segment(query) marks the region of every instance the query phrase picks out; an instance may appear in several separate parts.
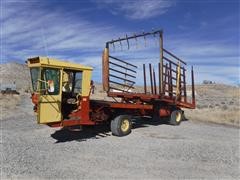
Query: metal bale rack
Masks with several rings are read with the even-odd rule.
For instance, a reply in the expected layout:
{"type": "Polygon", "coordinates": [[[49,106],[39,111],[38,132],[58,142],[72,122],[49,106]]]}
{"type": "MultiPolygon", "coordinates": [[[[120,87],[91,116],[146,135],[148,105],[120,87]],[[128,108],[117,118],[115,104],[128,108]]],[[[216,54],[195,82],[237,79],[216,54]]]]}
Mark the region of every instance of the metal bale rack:
{"type": "Polygon", "coordinates": [[[190,103],[187,96],[186,83],[186,67],[187,63],[182,60],[172,53],[167,50],[163,47],[163,32],[160,30],[147,33],[136,34],[132,36],[128,36],[107,42],[103,54],[103,60],[102,64],[103,68],[102,74],[103,80],[103,88],[107,93],[109,97],[118,98],[122,98],[122,102],[132,102],[137,105],[148,104],[155,104],[154,102],[162,103],[168,105],[173,105],[185,108],[195,108],[194,72],[193,71],[193,66],[191,70],[192,94],[191,101],[190,103]],[[115,43],[120,43],[121,47],[124,41],[126,41],[129,50],[129,42],[132,40],[143,37],[145,41],[148,36],[153,36],[159,38],[159,63],[153,65],[152,63],[142,65],[143,79],[143,84],[144,92],[140,93],[131,91],[135,88],[137,72],[137,66],[127,61],[114,56],[110,55],[110,44],[115,48],[115,43]],[[157,67],[157,74],[155,68],[153,67],[157,67]],[[149,76],[150,82],[147,81],[149,76]]]}

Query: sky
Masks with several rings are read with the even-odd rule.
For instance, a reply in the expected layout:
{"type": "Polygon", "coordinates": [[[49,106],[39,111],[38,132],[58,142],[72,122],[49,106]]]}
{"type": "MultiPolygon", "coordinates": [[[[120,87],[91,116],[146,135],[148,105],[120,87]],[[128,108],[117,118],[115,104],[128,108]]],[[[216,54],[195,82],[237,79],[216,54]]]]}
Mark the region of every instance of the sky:
{"type": "MultiPolygon", "coordinates": [[[[187,62],[189,66],[194,66],[196,83],[202,83],[203,80],[210,80],[215,82],[236,85],[240,85],[240,42],[240,4],[238,0],[198,0],[200,1],[189,0],[88,0],[0,0],[0,20],[1,28],[0,35],[1,39],[0,50],[0,57],[1,63],[15,62],[24,63],[29,57],[40,56],[47,56],[94,67],[93,76],[93,80],[101,83],[101,53],[105,46],[105,42],[114,39],[128,35],[160,29],[164,31],[164,48],[172,52],[182,59],[187,62]]],[[[143,63],[153,62],[159,61],[156,59],[151,59],[151,51],[142,53],[145,46],[141,39],[138,42],[141,48],[131,46],[132,51],[144,58],[135,58],[132,63],[139,65],[143,63]]],[[[147,49],[151,49],[154,43],[147,42],[147,49]]],[[[118,52],[124,54],[126,50],[118,52]]],[[[139,84],[143,81],[137,80],[139,84]]]]}

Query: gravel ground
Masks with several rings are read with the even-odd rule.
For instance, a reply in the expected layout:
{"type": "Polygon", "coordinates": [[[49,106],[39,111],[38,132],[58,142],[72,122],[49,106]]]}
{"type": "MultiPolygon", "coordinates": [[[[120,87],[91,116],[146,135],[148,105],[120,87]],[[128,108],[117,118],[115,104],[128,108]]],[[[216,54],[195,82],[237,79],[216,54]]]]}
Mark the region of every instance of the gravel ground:
{"type": "Polygon", "coordinates": [[[52,128],[42,125],[37,125],[34,117],[31,111],[32,107],[29,98],[22,98],[21,106],[17,106],[12,117],[2,118],[1,123],[1,130],[2,134],[1,149],[2,158],[1,163],[2,170],[1,175],[2,179],[58,179],[62,178],[75,179],[177,179],[191,179],[195,178],[200,179],[240,179],[239,169],[239,129],[225,126],[187,121],[182,122],[181,126],[171,126],[164,124],[158,124],[152,121],[146,120],[142,120],[134,124],[134,128],[131,134],[125,137],[113,137],[106,127],[89,128],[80,132],[71,132],[57,128],[52,128]]]}

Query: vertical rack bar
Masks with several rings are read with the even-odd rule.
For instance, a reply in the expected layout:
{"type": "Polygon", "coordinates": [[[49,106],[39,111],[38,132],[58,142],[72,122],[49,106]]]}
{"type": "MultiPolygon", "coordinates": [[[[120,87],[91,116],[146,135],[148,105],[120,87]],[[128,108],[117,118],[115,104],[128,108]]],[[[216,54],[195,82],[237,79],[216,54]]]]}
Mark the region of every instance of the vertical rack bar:
{"type": "Polygon", "coordinates": [[[176,85],[175,83],[176,87],[175,89],[176,91],[176,98],[177,98],[178,84],[178,65],[176,65],[176,70],[175,68],[176,74],[175,79],[176,77],[176,85]]]}
{"type": "Polygon", "coordinates": [[[161,32],[160,35],[160,80],[159,78],[160,84],[160,88],[159,86],[160,90],[160,94],[164,93],[163,92],[163,32],[161,32]]]}
{"type": "Polygon", "coordinates": [[[186,80],[185,73],[186,69],[184,67],[183,70],[183,79],[184,93],[184,102],[187,102],[187,98],[186,87],[186,80]]]}
{"type": "Polygon", "coordinates": [[[153,93],[153,85],[152,72],[152,67],[150,63],[149,64],[149,68],[150,76],[151,90],[152,95],[153,93]]]}
{"type": "Polygon", "coordinates": [[[102,59],[102,78],[103,86],[103,90],[108,92],[109,90],[109,45],[110,44],[106,43],[106,46],[103,52],[102,59]]]}
{"type": "MultiPolygon", "coordinates": [[[[161,95],[161,66],[159,62],[158,64],[158,68],[159,82],[159,95],[161,95]]],[[[162,91],[164,92],[166,90],[162,91]]],[[[166,72],[165,71],[165,73],[166,73],[166,72]]],[[[166,77],[166,76],[165,75],[165,77],[166,77]]],[[[166,83],[166,82],[165,81],[165,83],[166,83]]],[[[164,94],[165,93],[163,93],[163,94],[164,94]]]]}
{"type": "Polygon", "coordinates": [[[173,62],[169,61],[169,79],[167,80],[169,80],[168,84],[169,82],[169,94],[172,98],[173,95],[173,91],[172,80],[172,63],[173,62]]]}
{"type": "Polygon", "coordinates": [[[168,93],[171,98],[172,93],[171,92],[170,78],[170,75],[171,69],[169,68],[167,72],[168,80],[168,93]]]}
{"type": "Polygon", "coordinates": [[[195,108],[195,91],[194,80],[194,76],[193,65],[191,71],[192,85],[192,104],[195,108]]]}
{"type": "Polygon", "coordinates": [[[168,67],[168,63],[166,63],[165,71],[163,72],[165,72],[164,75],[163,90],[163,94],[165,95],[166,84],[167,78],[168,67]]]}
{"type": "Polygon", "coordinates": [[[153,67],[153,75],[154,89],[154,94],[157,94],[156,81],[155,72],[153,67]]]}
{"type": "Polygon", "coordinates": [[[143,68],[144,82],[144,92],[146,95],[147,91],[146,78],[146,71],[145,64],[143,64],[143,68]]]}
{"type": "MultiPolygon", "coordinates": [[[[182,76],[181,78],[182,74],[181,65],[180,66],[180,71],[179,84],[179,100],[182,101],[182,76]]],[[[179,62],[180,62],[180,61],[179,60],[179,62]]]]}
{"type": "Polygon", "coordinates": [[[179,99],[181,96],[181,65],[179,60],[178,63],[176,70],[177,74],[176,72],[176,101],[179,101],[179,99]]]}

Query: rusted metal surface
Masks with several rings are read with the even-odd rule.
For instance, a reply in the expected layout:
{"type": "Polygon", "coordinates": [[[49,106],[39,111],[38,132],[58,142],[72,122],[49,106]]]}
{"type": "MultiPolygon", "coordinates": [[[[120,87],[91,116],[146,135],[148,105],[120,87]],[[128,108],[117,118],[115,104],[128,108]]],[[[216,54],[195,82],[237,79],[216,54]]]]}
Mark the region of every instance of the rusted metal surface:
{"type": "MultiPolygon", "coordinates": [[[[164,76],[163,85],[163,92],[165,92],[166,88],[167,76],[166,75],[164,76]]],[[[163,76],[165,74],[167,73],[168,69],[168,63],[165,67],[165,73],[164,71],[163,76]]],[[[164,95],[162,94],[161,93],[159,89],[159,94],[164,95]]],[[[159,64],[159,68],[160,70],[160,62],[159,64]]],[[[159,71],[159,72],[160,72],[161,71],[159,71]]],[[[160,87],[160,86],[159,85],[159,87],[160,87]]]]}
{"type": "Polygon", "coordinates": [[[185,71],[186,71],[184,68],[183,73],[183,81],[184,95],[184,102],[187,102],[187,97],[186,84],[186,80],[185,73],[186,75],[185,71]]]}
{"type": "Polygon", "coordinates": [[[103,52],[102,61],[102,77],[103,89],[104,91],[108,91],[109,87],[109,81],[108,83],[109,79],[109,49],[107,48],[105,48],[103,52]]]}
{"type": "MultiPolygon", "coordinates": [[[[174,105],[180,107],[191,108],[195,108],[194,80],[193,73],[193,68],[191,72],[192,76],[192,102],[188,102],[186,90],[186,69],[184,66],[188,64],[167,50],[163,46],[163,34],[161,30],[147,33],[135,34],[131,36],[125,35],[127,36],[106,42],[106,47],[103,54],[103,86],[109,97],[116,98],[122,98],[121,103],[114,102],[102,104],[101,107],[116,109],[141,109],[140,113],[144,114],[145,112],[153,109],[153,102],[156,101],[159,103],[166,103],[170,105],[174,105]],[[121,50],[123,50],[124,42],[127,44],[127,50],[131,49],[132,43],[129,41],[134,41],[137,49],[141,45],[137,38],[144,37],[144,45],[146,48],[146,40],[148,36],[153,36],[159,39],[159,61],[155,64],[149,63],[147,68],[143,63],[143,93],[132,92],[133,89],[136,82],[136,78],[139,77],[137,67],[136,65],[121,58],[110,55],[110,48],[111,46],[115,52],[117,46],[121,45],[121,50]],[[157,75],[155,70],[154,70],[157,66],[157,75]],[[150,92],[148,92],[148,87],[150,88],[150,92]],[[145,72],[149,71],[149,75],[145,72]]],[[[103,112],[92,109],[92,112],[95,112],[94,119],[104,119],[105,115],[103,112]]],[[[169,115],[169,108],[164,108],[159,111],[160,116],[165,116],[169,115]]]]}
{"type": "Polygon", "coordinates": [[[143,70],[144,84],[144,92],[146,95],[147,91],[146,80],[146,71],[145,64],[143,64],[143,70]]]}
{"type": "Polygon", "coordinates": [[[149,66],[149,70],[150,78],[151,92],[153,95],[153,84],[152,71],[152,67],[150,63],[149,66]]]}
{"type": "Polygon", "coordinates": [[[135,80],[137,71],[136,72],[137,66],[134,65],[130,63],[115,57],[111,56],[109,56],[108,73],[109,77],[108,78],[108,85],[105,87],[109,87],[108,88],[107,92],[114,91],[118,91],[125,92],[132,91],[132,89],[134,89],[135,80]]]}
{"type": "MultiPolygon", "coordinates": [[[[143,93],[133,92],[129,89],[133,89],[136,81],[136,77],[139,77],[137,69],[137,66],[121,58],[112,56],[109,50],[108,58],[104,57],[108,60],[108,87],[107,92],[109,97],[118,98],[122,98],[123,103],[128,104],[129,102],[134,103],[137,98],[140,102],[151,103],[155,101],[168,103],[172,105],[178,105],[182,107],[192,108],[195,107],[195,95],[193,91],[192,96],[192,102],[188,102],[186,90],[186,68],[184,67],[188,64],[174,54],[170,52],[163,47],[163,33],[160,29],[159,31],[154,31],[149,33],[135,34],[131,36],[126,35],[125,37],[109,41],[105,44],[107,49],[111,45],[115,47],[115,43],[121,46],[121,50],[123,49],[122,46],[124,46],[124,42],[127,42],[127,50],[131,49],[130,45],[131,45],[130,41],[135,41],[137,47],[140,45],[137,39],[143,37],[144,39],[144,46],[146,46],[146,39],[150,36],[157,38],[159,38],[159,62],[156,62],[156,64],[149,63],[148,67],[143,63],[143,93]],[[157,68],[158,73],[153,69],[157,68]],[[148,92],[148,87],[150,88],[150,92],[148,92]],[[149,75],[145,72],[149,71],[149,75]],[[110,79],[115,77],[115,80],[110,79]],[[114,89],[118,91],[118,92],[112,90],[114,89]]],[[[192,72],[192,84],[194,84],[193,74],[193,69],[192,72]]],[[[193,86],[192,90],[194,90],[194,85],[193,86]]]]}
{"type": "Polygon", "coordinates": [[[157,94],[157,90],[156,81],[156,77],[155,72],[153,67],[153,76],[154,90],[154,94],[157,94]]]}
{"type": "Polygon", "coordinates": [[[145,33],[147,32],[144,32],[140,34],[136,35],[135,33],[133,36],[127,36],[123,38],[119,38],[115,40],[113,40],[106,42],[106,46],[110,45],[108,44],[112,44],[122,41],[128,41],[132,39],[135,39],[141,37],[145,37],[151,35],[162,34],[162,30],[156,30],[158,31],[149,32],[145,33]]]}
{"type": "Polygon", "coordinates": [[[160,90],[160,94],[164,94],[163,89],[163,63],[164,65],[163,61],[164,57],[163,52],[163,33],[160,33],[160,34],[159,38],[160,36],[159,42],[160,40],[160,79],[159,77],[160,84],[160,88],[159,86],[160,90]]]}
{"type": "Polygon", "coordinates": [[[121,71],[115,70],[117,69],[109,68],[109,70],[122,74],[126,76],[133,77],[131,78],[136,78],[136,76],[126,73],[125,73],[121,71]]]}
{"type": "Polygon", "coordinates": [[[194,80],[194,76],[193,65],[191,71],[192,87],[192,103],[195,108],[196,101],[195,103],[195,89],[194,80]]]}
{"type": "Polygon", "coordinates": [[[111,64],[126,70],[129,71],[134,72],[132,73],[136,73],[136,71],[131,69],[118,64],[113,62],[108,62],[111,64]]]}
{"type": "Polygon", "coordinates": [[[130,63],[124,61],[118,58],[112,56],[108,56],[111,58],[115,59],[115,60],[120,62],[123,63],[124,63],[135,68],[136,68],[138,67],[130,63]]]}
{"type": "Polygon", "coordinates": [[[164,88],[165,88],[163,84],[164,82],[165,81],[161,81],[161,77],[163,73],[161,70],[161,65],[162,64],[158,63],[158,73],[159,77],[158,75],[159,81],[159,93],[161,96],[163,91],[164,93],[164,88]]]}
{"type": "Polygon", "coordinates": [[[168,68],[169,72],[168,70],[169,75],[168,73],[169,80],[168,78],[169,88],[169,94],[172,98],[173,92],[173,86],[172,79],[173,81],[172,72],[173,72],[172,67],[172,63],[173,62],[169,61],[169,70],[168,68]]]}
{"type": "Polygon", "coordinates": [[[176,56],[172,53],[163,48],[163,51],[174,58],[179,61],[185,65],[186,65],[188,64],[176,56]]]}
{"type": "Polygon", "coordinates": [[[181,84],[180,80],[181,82],[181,75],[180,62],[178,62],[178,66],[176,68],[177,73],[176,74],[176,80],[177,78],[176,85],[176,101],[179,100],[179,95],[181,95],[181,88],[180,90],[181,86],[180,84],[181,84]]]}

